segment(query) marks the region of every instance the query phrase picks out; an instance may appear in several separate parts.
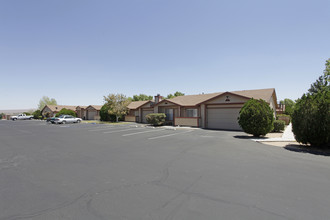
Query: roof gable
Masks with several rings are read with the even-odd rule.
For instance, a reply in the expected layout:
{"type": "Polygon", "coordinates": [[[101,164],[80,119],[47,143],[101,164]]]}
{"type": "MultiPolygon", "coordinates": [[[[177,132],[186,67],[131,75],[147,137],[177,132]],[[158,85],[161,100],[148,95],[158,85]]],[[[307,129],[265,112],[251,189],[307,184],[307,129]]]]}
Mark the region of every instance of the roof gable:
{"type": "Polygon", "coordinates": [[[147,101],[134,101],[130,103],[127,107],[129,109],[133,109],[131,110],[137,109],[141,107],[146,104],[151,102],[151,100],[147,101]]]}

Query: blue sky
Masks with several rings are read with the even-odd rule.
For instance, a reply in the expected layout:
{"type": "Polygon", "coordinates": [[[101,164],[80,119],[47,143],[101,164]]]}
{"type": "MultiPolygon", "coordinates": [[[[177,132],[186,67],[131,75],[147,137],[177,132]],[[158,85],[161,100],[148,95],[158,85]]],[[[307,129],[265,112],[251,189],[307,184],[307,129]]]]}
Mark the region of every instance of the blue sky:
{"type": "Polygon", "coordinates": [[[57,100],[58,104],[77,105],[102,104],[104,95],[111,93],[122,93],[128,96],[141,93],[152,95],[159,93],[165,96],[176,91],[193,94],[250,89],[275,88],[279,100],[286,98],[298,99],[323,72],[326,59],[330,58],[330,1],[326,0],[305,1],[301,0],[233,0],[229,1],[213,0],[56,0],[1,0],[0,5],[0,90],[1,96],[0,109],[36,108],[41,97],[48,96],[57,100]]]}

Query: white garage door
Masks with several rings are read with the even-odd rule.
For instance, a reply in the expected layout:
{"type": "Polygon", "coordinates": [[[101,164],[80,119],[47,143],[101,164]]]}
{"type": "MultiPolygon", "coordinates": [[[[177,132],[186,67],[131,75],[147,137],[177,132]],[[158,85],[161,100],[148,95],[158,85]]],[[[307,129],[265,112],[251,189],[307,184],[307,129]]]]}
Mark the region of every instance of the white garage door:
{"type": "Polygon", "coordinates": [[[211,109],[207,109],[207,128],[217,129],[234,130],[242,130],[239,125],[238,122],[237,117],[238,119],[239,115],[240,108],[215,108],[211,109]]]}
{"type": "Polygon", "coordinates": [[[149,114],[154,113],[153,110],[142,110],[142,121],[143,123],[147,123],[146,119],[146,115],[149,114]]]}
{"type": "Polygon", "coordinates": [[[90,120],[94,120],[94,118],[96,115],[96,111],[88,111],[87,119],[90,120]]]}

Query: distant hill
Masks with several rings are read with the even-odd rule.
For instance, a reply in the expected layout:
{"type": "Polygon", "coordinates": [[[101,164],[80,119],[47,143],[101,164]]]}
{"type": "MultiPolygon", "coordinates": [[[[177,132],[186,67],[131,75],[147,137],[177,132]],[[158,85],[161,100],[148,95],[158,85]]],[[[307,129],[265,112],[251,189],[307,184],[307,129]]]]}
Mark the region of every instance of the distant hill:
{"type": "Polygon", "coordinates": [[[35,111],[37,109],[16,109],[12,110],[0,110],[0,113],[4,113],[10,115],[14,115],[19,114],[25,112],[35,111]]]}

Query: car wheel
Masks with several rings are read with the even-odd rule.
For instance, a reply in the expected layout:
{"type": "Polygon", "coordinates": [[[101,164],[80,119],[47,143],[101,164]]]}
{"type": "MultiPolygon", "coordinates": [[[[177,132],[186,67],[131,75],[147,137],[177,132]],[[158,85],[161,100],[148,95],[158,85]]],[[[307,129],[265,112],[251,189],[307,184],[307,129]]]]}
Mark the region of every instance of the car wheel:
{"type": "Polygon", "coordinates": [[[16,121],[18,119],[14,118],[13,121],[16,121]]]}
{"type": "Polygon", "coordinates": [[[81,123],[81,120],[77,120],[77,123],[81,123]]]}
{"type": "Polygon", "coordinates": [[[63,121],[62,124],[66,124],[66,121],[63,121]]]}

